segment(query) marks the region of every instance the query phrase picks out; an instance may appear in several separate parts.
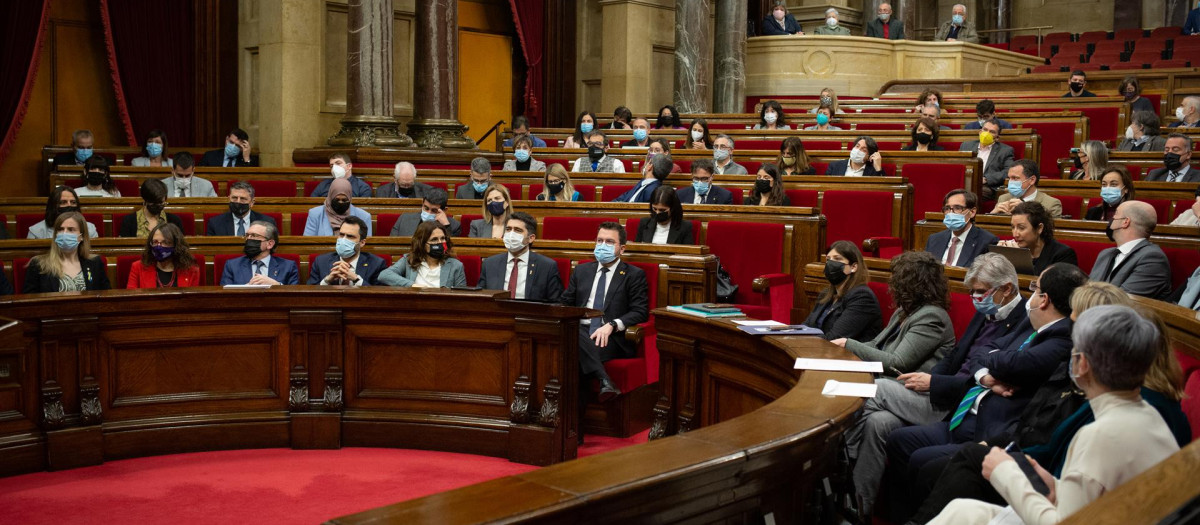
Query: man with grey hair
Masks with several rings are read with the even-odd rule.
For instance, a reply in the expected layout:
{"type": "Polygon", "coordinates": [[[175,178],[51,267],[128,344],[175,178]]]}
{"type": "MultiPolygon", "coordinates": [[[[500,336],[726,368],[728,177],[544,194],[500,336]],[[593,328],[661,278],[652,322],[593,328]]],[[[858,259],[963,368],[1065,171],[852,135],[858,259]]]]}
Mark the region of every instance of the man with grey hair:
{"type": "Polygon", "coordinates": [[[396,163],[393,174],[394,181],[378,187],[375,191],[375,197],[382,198],[423,198],[432,186],[417,181],[417,170],[412,163],[405,161],[396,163]]]}
{"type": "Polygon", "coordinates": [[[1172,292],[1170,264],[1165,254],[1160,247],[1148,240],[1155,228],[1158,214],[1150,204],[1140,201],[1126,201],[1118,206],[1107,230],[1110,239],[1117,245],[1100,252],[1090,275],[1090,280],[1107,282],[1119,287],[1128,294],[1163,300],[1172,292]]]}
{"type": "Polygon", "coordinates": [[[486,190],[492,183],[492,177],[491,166],[487,159],[482,157],[477,157],[472,160],[470,167],[469,184],[463,184],[458,187],[455,193],[455,199],[483,199],[483,195],[486,190]]]}
{"type": "Polygon", "coordinates": [[[225,263],[220,281],[220,286],[233,285],[294,285],[299,284],[297,264],[289,259],[273,257],[279,241],[278,229],[273,222],[258,221],[252,223],[246,233],[243,249],[243,256],[229,260],[225,263]]]}
{"type": "Polygon", "coordinates": [[[73,132],[72,137],[71,151],[57,154],[53,157],[55,166],[67,166],[76,165],[81,166],[93,155],[95,139],[93,134],[90,130],[84,129],[80,129],[73,132]]]}
{"type": "Polygon", "coordinates": [[[814,34],[818,35],[833,36],[851,36],[849,29],[839,25],[839,15],[836,9],[831,7],[826,10],[825,15],[826,17],[825,24],[815,30],[814,34]]]}
{"type": "MultiPolygon", "coordinates": [[[[1036,492],[1027,476],[1005,449],[993,446],[982,462],[982,473],[1011,509],[1017,519],[1026,523],[1057,523],[1114,489],[1166,459],[1179,450],[1179,445],[1160,412],[1143,400],[1140,391],[1146,376],[1155,361],[1164,336],[1152,323],[1127,306],[1105,305],[1091,308],[1079,316],[1072,335],[1074,349],[1069,356],[1069,374],[1076,386],[1083,391],[1095,416],[1095,421],[1080,428],[1070,442],[1060,478],[1056,478],[1034,462],[1036,473],[1050,489],[1049,496],[1036,492]]],[[[929,524],[986,524],[1006,511],[1005,507],[972,499],[955,499],[929,524]]]]}
{"type": "Polygon", "coordinates": [[[727,174],[744,175],[748,174],[746,168],[734,161],[733,156],[735,144],[733,138],[725,134],[720,134],[713,140],[714,174],[719,175],[727,174]]]}
{"type": "Polygon", "coordinates": [[[934,36],[933,41],[965,42],[979,44],[979,39],[973,24],[966,20],[967,9],[965,5],[961,4],[957,4],[952,7],[952,18],[942,24],[934,36]]]}
{"type": "Polygon", "coordinates": [[[673,169],[673,161],[669,154],[656,154],[649,162],[650,169],[644,171],[644,177],[638,184],[612,201],[614,202],[633,202],[648,203],[655,190],[662,185],[673,169]]]}
{"type": "Polygon", "coordinates": [[[864,36],[893,40],[901,40],[905,39],[903,22],[893,16],[893,10],[890,3],[884,2],[879,5],[877,9],[877,17],[867,22],[864,32],[864,36]]]}
{"type": "Polygon", "coordinates": [[[987,253],[977,256],[966,274],[964,282],[970,292],[976,312],[953,351],[937,363],[929,373],[921,372],[902,374],[894,380],[886,377],[876,379],[877,391],[875,396],[864,403],[860,417],[846,434],[847,454],[855,461],[853,475],[861,516],[870,516],[885,467],[885,447],[888,434],[900,427],[933,423],[945,417],[956,405],[966,391],[963,384],[971,378],[969,364],[1000,348],[994,345],[1026,322],[1028,316],[1019,289],[1017,273],[1012,263],[999,254],[987,253]]]}
{"type": "Polygon", "coordinates": [[[1200,97],[1196,96],[1188,96],[1183,99],[1175,114],[1177,121],[1168,126],[1174,128],[1181,127],[1185,127],[1189,128],[1200,127],[1200,97]]]}
{"type": "Polygon", "coordinates": [[[255,189],[251,184],[245,181],[238,181],[230,185],[228,199],[229,213],[223,213],[207,220],[206,236],[244,236],[252,222],[268,222],[276,225],[274,218],[259,213],[252,210],[255,203],[255,189]]]}

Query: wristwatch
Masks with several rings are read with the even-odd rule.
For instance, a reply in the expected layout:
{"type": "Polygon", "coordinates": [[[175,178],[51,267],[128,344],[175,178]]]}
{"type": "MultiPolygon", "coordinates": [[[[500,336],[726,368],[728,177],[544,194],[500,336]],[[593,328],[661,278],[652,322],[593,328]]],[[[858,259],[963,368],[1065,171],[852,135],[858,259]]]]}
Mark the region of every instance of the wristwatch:
{"type": "Polygon", "coordinates": [[[619,329],[619,327],[615,321],[611,321],[607,323],[607,324],[612,326],[614,331],[618,331],[619,329]]]}

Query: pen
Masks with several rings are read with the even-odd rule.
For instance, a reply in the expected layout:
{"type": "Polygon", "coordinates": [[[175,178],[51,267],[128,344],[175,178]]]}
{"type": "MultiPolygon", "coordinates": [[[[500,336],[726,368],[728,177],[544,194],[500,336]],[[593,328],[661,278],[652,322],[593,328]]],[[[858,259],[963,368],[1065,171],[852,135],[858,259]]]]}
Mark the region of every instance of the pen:
{"type": "Polygon", "coordinates": [[[1008,452],[1012,450],[1012,449],[1015,445],[1015,441],[1011,441],[1005,448],[1005,452],[1008,452]]]}
{"type": "Polygon", "coordinates": [[[765,328],[768,331],[785,331],[794,330],[798,328],[791,325],[785,325],[781,326],[773,326],[765,328]]]}

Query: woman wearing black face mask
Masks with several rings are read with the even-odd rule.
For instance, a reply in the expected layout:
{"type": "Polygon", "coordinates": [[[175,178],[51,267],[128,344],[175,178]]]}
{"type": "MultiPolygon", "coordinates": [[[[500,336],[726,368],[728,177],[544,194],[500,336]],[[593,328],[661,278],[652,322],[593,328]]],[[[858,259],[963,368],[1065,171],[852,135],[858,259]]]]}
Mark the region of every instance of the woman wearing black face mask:
{"type": "Polygon", "coordinates": [[[402,287],[466,287],[464,265],[454,257],[453,248],[449,234],[445,228],[434,221],[421,222],[413,234],[411,251],[379,274],[378,282],[384,285],[402,287]]]}
{"type": "Polygon", "coordinates": [[[108,160],[101,156],[94,155],[84,163],[83,179],[86,185],[77,190],[77,195],[85,197],[121,197],[121,194],[109,173],[108,160]]]}
{"type": "Polygon", "coordinates": [[[790,198],[785,194],[782,178],[782,174],[776,165],[771,163],[763,163],[757,173],[754,188],[751,192],[750,197],[744,200],[744,204],[749,205],[772,206],[791,206],[790,198]]]}
{"type": "Polygon", "coordinates": [[[310,209],[303,234],[305,236],[332,236],[341,226],[345,218],[352,215],[362,219],[368,226],[367,236],[372,235],[371,216],[368,212],[352,205],[353,191],[351,182],[346,178],[339,178],[333,180],[329,186],[329,191],[324,204],[310,209]]]}
{"type": "Polygon", "coordinates": [[[178,227],[183,230],[183,223],[178,216],[164,211],[167,201],[168,189],[160,179],[148,179],[141,184],[140,193],[144,203],[136,213],[124,216],[119,229],[119,237],[131,237],[146,238],[153,229],[165,221],[178,227]]]}
{"type": "Polygon", "coordinates": [[[495,183],[483,192],[482,208],[483,218],[472,220],[468,237],[475,238],[490,238],[499,239],[503,237],[506,224],[514,211],[510,194],[505,186],[495,183]]]}
{"type": "Polygon", "coordinates": [[[926,117],[921,117],[916,120],[911,129],[912,142],[908,145],[903,146],[901,151],[944,151],[944,147],[938,144],[939,132],[939,125],[931,119],[926,117]]]}
{"type": "Polygon", "coordinates": [[[882,315],[878,300],[867,285],[867,272],[861,252],[852,242],[842,240],[834,243],[827,255],[825,275],[829,284],[820,294],[813,310],[805,321],[805,325],[823,330],[825,339],[851,338],[862,340],[868,340],[876,336],[881,329],[882,315]]]}
{"type": "MultiPolygon", "coordinates": [[[[45,211],[44,220],[29,227],[26,239],[51,239],[54,235],[51,227],[60,213],[79,212],[79,200],[74,189],[67,186],[56,186],[48,198],[45,211]]],[[[94,224],[87,222],[89,238],[96,238],[98,234],[94,224]]]]}
{"type": "Polygon", "coordinates": [[[675,190],[670,187],[660,186],[652,193],[650,201],[650,213],[649,218],[640,220],[635,241],[646,243],[691,245],[695,242],[692,223],[684,219],[682,205],[675,190]]]}
{"type": "Polygon", "coordinates": [[[546,170],[544,180],[543,191],[537,194],[536,200],[549,201],[581,201],[581,196],[580,192],[575,190],[570,178],[569,173],[562,165],[556,164],[550,164],[546,170]]]}

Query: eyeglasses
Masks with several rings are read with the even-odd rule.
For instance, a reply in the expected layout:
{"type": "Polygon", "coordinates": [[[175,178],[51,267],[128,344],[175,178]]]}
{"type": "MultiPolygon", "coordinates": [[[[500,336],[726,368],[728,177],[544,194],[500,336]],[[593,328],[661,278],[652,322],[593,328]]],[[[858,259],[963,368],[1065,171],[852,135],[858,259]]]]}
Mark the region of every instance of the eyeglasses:
{"type": "Polygon", "coordinates": [[[977,301],[981,300],[991,294],[997,289],[993,288],[982,291],[975,290],[971,290],[970,295],[971,298],[977,301]]]}
{"type": "Polygon", "coordinates": [[[692,181],[694,182],[709,183],[713,180],[711,176],[709,177],[692,177],[692,181]]]}
{"type": "Polygon", "coordinates": [[[151,241],[151,246],[162,247],[172,248],[175,246],[174,245],[165,241],[160,241],[154,240],[156,241],[151,241]]]}
{"type": "Polygon", "coordinates": [[[264,241],[268,239],[264,236],[256,233],[247,233],[245,238],[252,240],[260,240],[264,241]]]}
{"type": "Polygon", "coordinates": [[[1029,291],[1034,294],[1038,294],[1042,292],[1041,291],[1040,287],[1037,282],[1031,282],[1028,288],[1029,291]]]}
{"type": "Polygon", "coordinates": [[[604,147],[604,142],[589,142],[586,144],[590,147],[604,147]]]}
{"type": "Polygon", "coordinates": [[[602,245],[606,245],[611,247],[615,247],[619,242],[612,240],[600,239],[596,239],[596,246],[602,245]]]}
{"type": "Polygon", "coordinates": [[[969,207],[958,205],[947,205],[942,208],[943,213],[948,213],[952,212],[961,214],[970,209],[969,207]]]}
{"type": "Polygon", "coordinates": [[[733,149],[729,146],[724,144],[718,144],[714,145],[714,149],[717,149],[726,151],[730,151],[733,149]]]}

